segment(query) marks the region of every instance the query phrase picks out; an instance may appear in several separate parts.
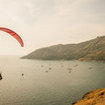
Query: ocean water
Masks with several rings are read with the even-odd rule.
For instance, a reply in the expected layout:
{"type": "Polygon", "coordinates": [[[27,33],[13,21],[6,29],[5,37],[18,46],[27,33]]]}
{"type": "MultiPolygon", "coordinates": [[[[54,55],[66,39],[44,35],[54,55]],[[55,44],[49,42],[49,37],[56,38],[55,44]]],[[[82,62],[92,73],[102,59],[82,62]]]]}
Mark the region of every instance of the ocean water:
{"type": "Polygon", "coordinates": [[[105,88],[105,63],[103,62],[90,62],[70,61],[53,61],[33,60],[21,59],[18,57],[7,56],[3,56],[1,57],[0,58],[0,71],[2,74],[3,78],[0,82],[0,105],[70,105],[74,102],[77,101],[82,98],[82,97],[85,93],[95,89],[101,88],[105,88]]]}

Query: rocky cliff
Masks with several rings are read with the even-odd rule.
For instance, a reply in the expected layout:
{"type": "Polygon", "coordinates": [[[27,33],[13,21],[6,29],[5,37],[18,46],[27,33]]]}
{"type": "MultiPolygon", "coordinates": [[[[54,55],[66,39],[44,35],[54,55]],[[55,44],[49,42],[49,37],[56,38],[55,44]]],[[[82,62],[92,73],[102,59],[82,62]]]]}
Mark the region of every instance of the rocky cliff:
{"type": "Polygon", "coordinates": [[[83,96],[82,100],[79,101],[71,105],[105,105],[105,89],[101,88],[101,89],[94,90],[88,93],[83,96]]]}

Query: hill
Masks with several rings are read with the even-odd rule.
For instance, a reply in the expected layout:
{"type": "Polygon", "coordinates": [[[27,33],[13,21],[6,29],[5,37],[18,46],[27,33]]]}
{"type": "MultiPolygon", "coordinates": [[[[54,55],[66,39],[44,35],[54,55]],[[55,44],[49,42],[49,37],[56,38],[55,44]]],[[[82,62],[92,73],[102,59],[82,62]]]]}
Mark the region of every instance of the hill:
{"type": "Polygon", "coordinates": [[[104,88],[100,89],[94,90],[88,93],[83,96],[82,100],[79,101],[72,104],[73,105],[105,105],[105,89],[104,88]]]}
{"type": "Polygon", "coordinates": [[[99,37],[98,37],[94,39],[80,43],[76,44],[64,44],[66,45],[61,44],[48,47],[38,49],[27,55],[21,58],[28,59],[35,59],[50,60],[63,60],[61,59],[66,60],[105,60],[105,36],[101,36],[99,37]]]}

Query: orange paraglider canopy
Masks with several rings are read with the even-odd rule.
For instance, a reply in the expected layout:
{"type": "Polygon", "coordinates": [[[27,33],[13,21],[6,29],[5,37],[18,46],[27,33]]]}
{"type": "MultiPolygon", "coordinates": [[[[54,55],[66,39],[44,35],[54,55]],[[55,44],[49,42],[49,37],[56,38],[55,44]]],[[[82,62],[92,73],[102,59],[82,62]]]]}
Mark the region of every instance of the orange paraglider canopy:
{"type": "Polygon", "coordinates": [[[15,32],[7,28],[1,27],[0,26],[0,31],[3,31],[10,34],[12,36],[20,43],[21,47],[24,47],[24,44],[22,38],[15,32]]]}

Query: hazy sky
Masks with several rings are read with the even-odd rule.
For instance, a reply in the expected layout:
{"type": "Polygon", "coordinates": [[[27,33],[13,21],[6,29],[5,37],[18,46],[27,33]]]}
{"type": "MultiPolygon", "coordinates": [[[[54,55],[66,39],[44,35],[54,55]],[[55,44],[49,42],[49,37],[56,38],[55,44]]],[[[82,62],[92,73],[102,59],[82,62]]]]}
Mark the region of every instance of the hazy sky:
{"type": "Polygon", "coordinates": [[[55,44],[77,43],[78,42],[84,41],[90,39],[97,37],[95,36],[105,35],[105,0],[0,0],[0,27],[6,27],[16,31],[23,39],[25,44],[25,48],[21,48],[17,41],[7,34],[5,33],[0,31],[0,55],[6,54],[9,55],[9,54],[13,55],[18,54],[23,54],[21,55],[27,54],[32,51],[38,48],[47,46],[55,44]]]}

